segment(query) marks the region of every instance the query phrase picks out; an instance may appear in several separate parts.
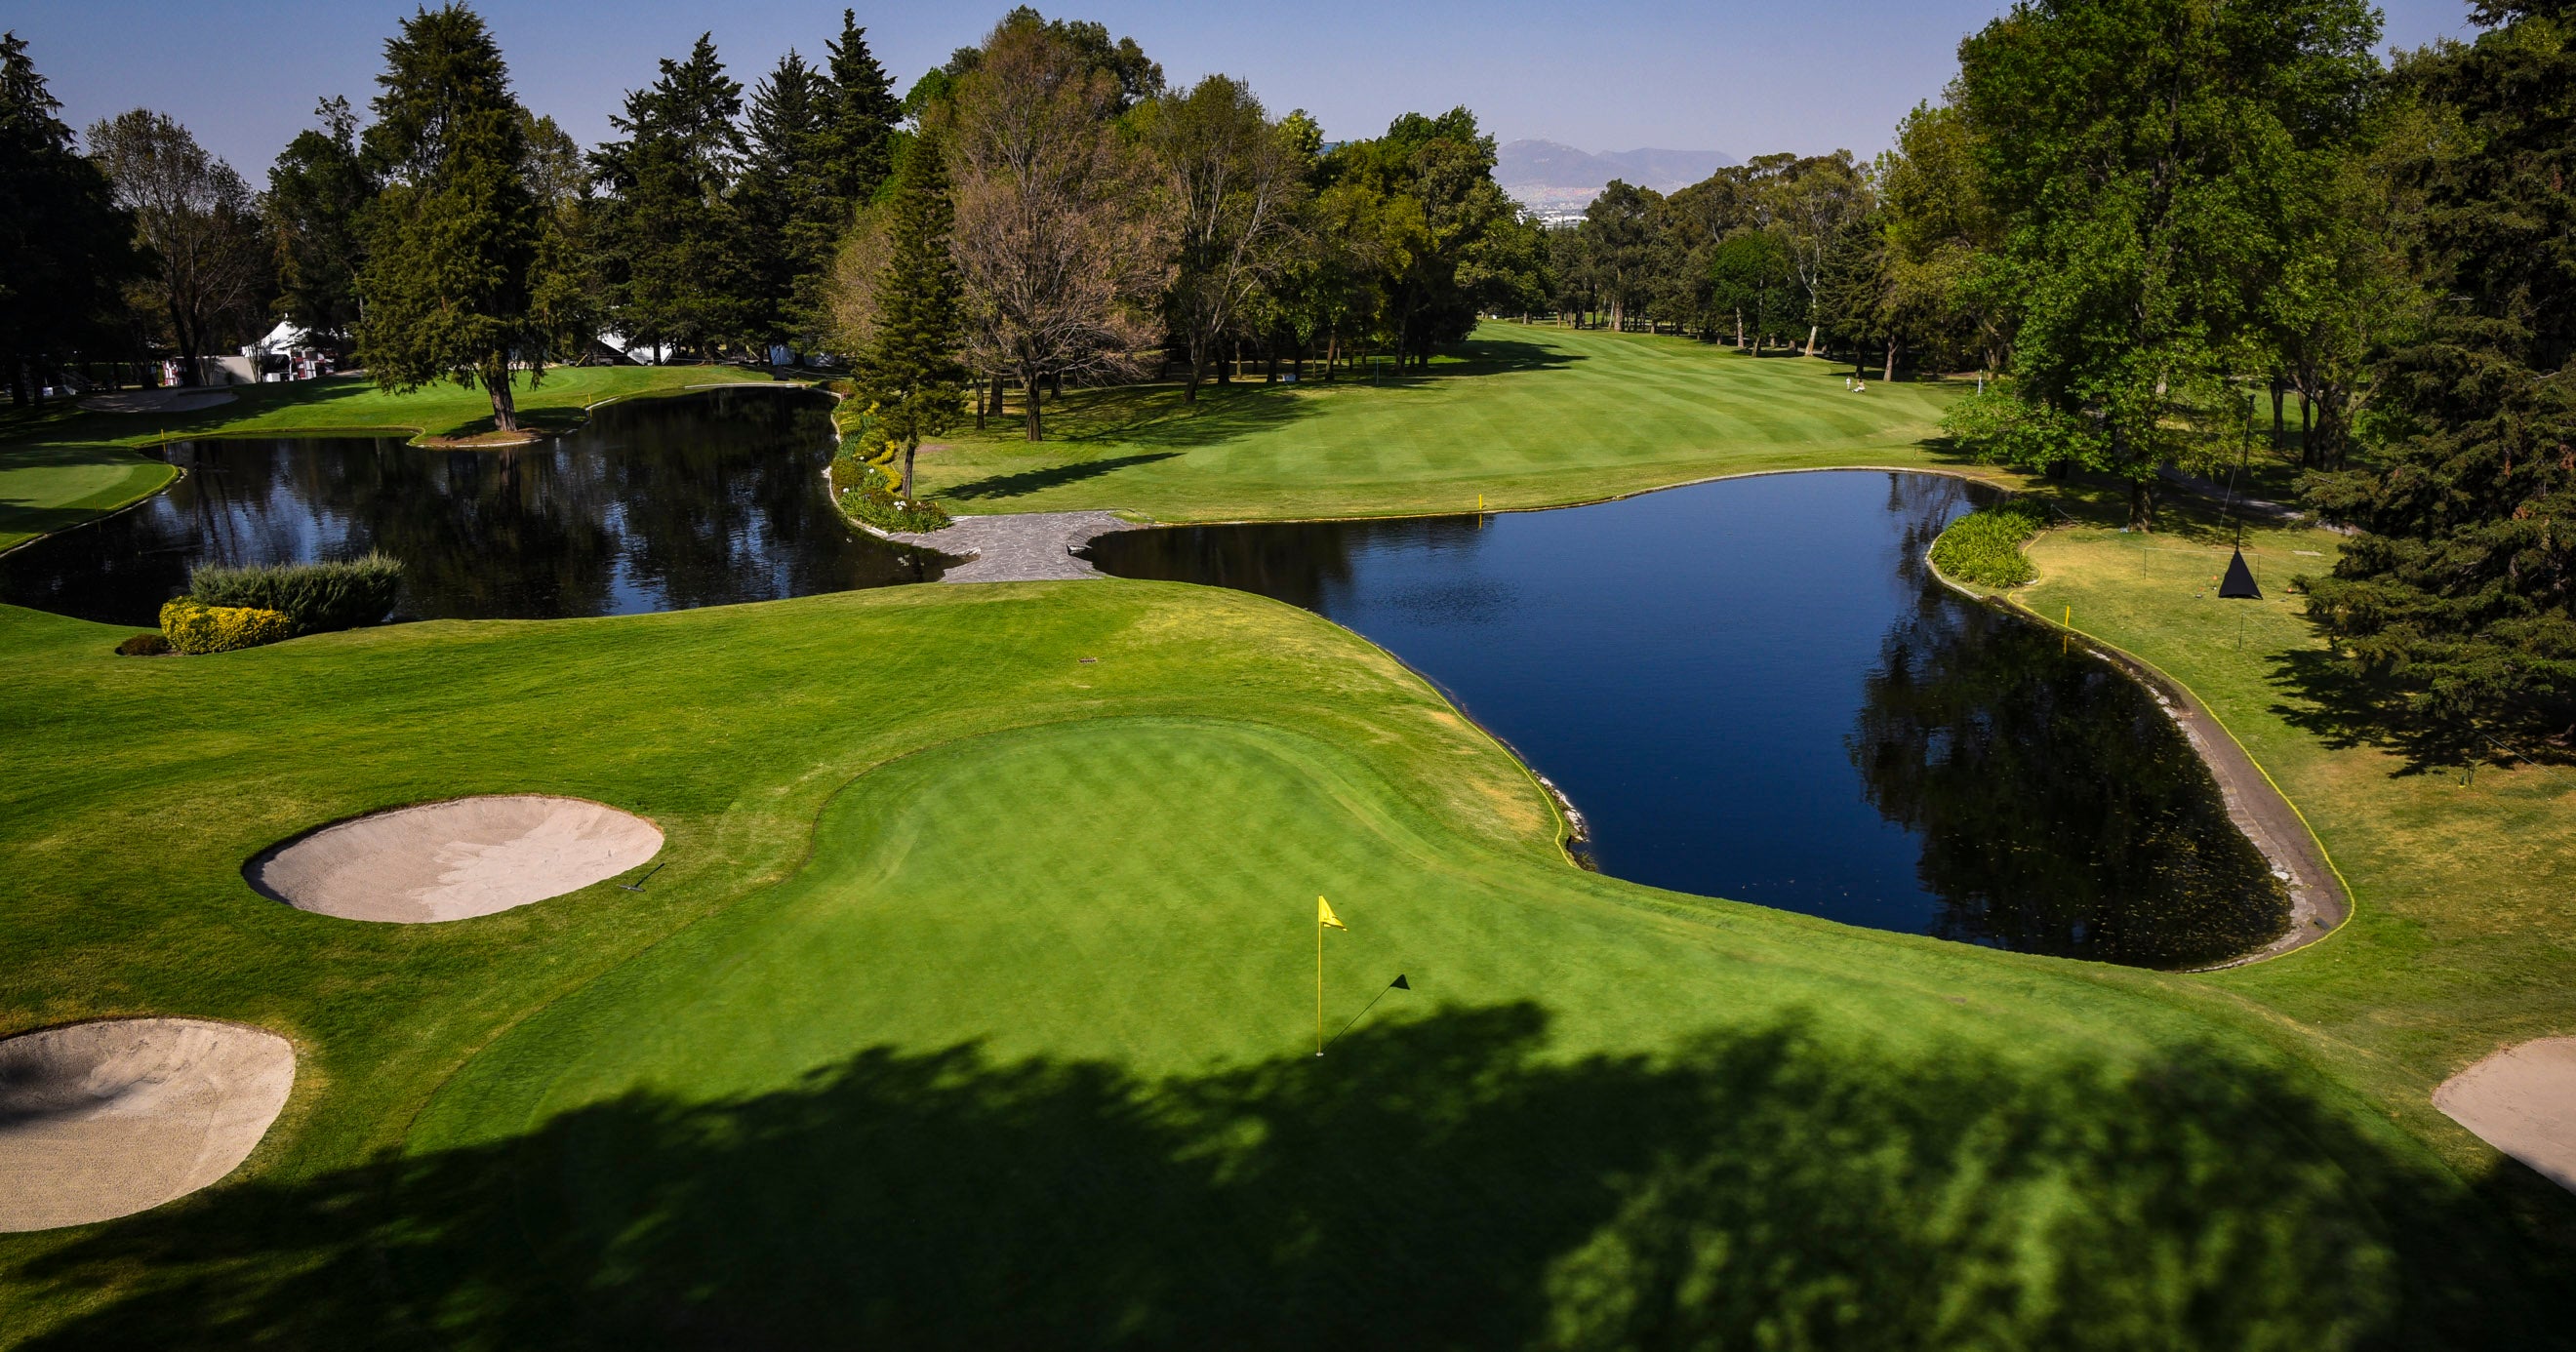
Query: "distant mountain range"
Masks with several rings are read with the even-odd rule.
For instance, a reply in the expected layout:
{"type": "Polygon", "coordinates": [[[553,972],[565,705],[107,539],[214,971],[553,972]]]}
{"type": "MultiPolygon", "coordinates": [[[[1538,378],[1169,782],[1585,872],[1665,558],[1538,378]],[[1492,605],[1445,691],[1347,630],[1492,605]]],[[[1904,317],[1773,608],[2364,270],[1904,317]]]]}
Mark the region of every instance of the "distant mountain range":
{"type": "Polygon", "coordinates": [[[1645,148],[1621,152],[1590,153],[1552,141],[1527,139],[1501,145],[1494,179],[1506,192],[1546,218],[1578,215],[1613,178],[1665,193],[1700,181],[1719,168],[1738,162],[1723,152],[1645,148]]]}

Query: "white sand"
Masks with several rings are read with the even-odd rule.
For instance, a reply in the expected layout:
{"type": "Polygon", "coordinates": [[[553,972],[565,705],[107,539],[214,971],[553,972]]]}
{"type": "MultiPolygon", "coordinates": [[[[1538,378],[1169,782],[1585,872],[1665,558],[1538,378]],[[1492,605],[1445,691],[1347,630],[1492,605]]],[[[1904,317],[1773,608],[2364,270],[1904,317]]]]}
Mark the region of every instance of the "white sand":
{"type": "Polygon", "coordinates": [[[295,1055],[285,1038],[248,1026],[184,1019],[105,1020],[0,1040],[0,1232],[37,1230],[107,1220],[157,1206],[222,1179],[248,1157],[284,1104],[294,1081],[295,1055]]]}
{"type": "Polygon", "coordinates": [[[2576,1037],[2535,1040],[2495,1053],[2460,1072],[2437,1088],[2433,1101],[2438,1108],[2485,1141],[2571,1191],[2576,1191],[2576,1037]]]}
{"type": "Polygon", "coordinates": [[[244,868],[245,876],[260,893],[308,911],[353,919],[406,923],[446,921],[490,914],[576,891],[642,865],[662,848],[663,834],[648,821],[603,805],[576,799],[528,795],[474,797],[393,810],[334,825],[264,853],[244,868]]]}
{"type": "Polygon", "coordinates": [[[92,396],[81,401],[80,407],[87,410],[115,413],[172,413],[189,412],[233,402],[237,399],[233,393],[199,388],[167,388],[116,392],[92,396]]]}

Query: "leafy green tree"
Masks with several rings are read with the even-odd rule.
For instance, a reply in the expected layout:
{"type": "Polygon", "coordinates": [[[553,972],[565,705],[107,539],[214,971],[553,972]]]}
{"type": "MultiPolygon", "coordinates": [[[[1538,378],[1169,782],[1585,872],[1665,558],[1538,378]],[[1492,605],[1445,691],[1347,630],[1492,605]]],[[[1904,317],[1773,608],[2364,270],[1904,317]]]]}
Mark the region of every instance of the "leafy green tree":
{"type": "Polygon", "coordinates": [[[610,121],[626,138],[602,145],[593,155],[594,168],[612,200],[601,221],[601,240],[616,321],[631,340],[673,346],[711,359],[726,344],[756,342],[763,325],[760,282],[742,213],[729,196],[745,150],[741,129],[742,85],[727,75],[708,34],[702,34],[685,60],[662,59],[656,82],[627,96],[623,113],[610,121]]]}
{"type": "Polygon", "coordinates": [[[1342,145],[1326,158],[1323,170],[1329,192],[1340,194],[1337,213],[1366,232],[1361,248],[1377,273],[1376,337],[1394,350],[1400,364],[1426,365],[1435,347],[1463,340],[1474,328],[1487,273],[1473,262],[1488,235],[1518,219],[1518,210],[1493,181],[1494,140],[1480,131],[1472,113],[1461,106],[1437,117],[1410,112],[1395,119],[1383,137],[1342,145]]]}
{"type": "Polygon", "coordinates": [[[1757,352],[1769,341],[1794,342],[1802,333],[1806,305],[1790,246],[1774,231],[1746,230],[1721,241],[1709,255],[1712,304],[1734,317],[1736,347],[1757,352]]]}
{"type": "Polygon", "coordinates": [[[1654,209],[1661,204],[1660,194],[1613,179],[1587,207],[1576,232],[1583,243],[1582,264],[1591,274],[1592,289],[1607,310],[1610,328],[1623,332],[1630,309],[1646,298],[1653,280],[1654,209]]]}
{"type": "MultiPolygon", "coordinates": [[[[371,169],[387,181],[369,215],[368,254],[358,282],[366,313],[357,328],[357,356],[383,389],[409,391],[443,378],[488,392],[498,429],[518,431],[511,381],[514,351],[530,338],[530,285],[541,229],[538,205],[525,180],[526,117],[510,92],[506,63],[482,19],[459,3],[417,12],[386,45],[387,66],[362,145],[371,169]]],[[[532,385],[543,368],[530,367],[532,385]]]]}
{"type": "Polygon", "coordinates": [[[358,145],[356,116],[345,97],[324,99],[315,112],[323,125],[298,133],[272,165],[260,206],[273,238],[280,295],[275,307],[280,315],[313,334],[344,343],[355,330],[360,316],[358,278],[365,262],[365,213],[382,187],[368,169],[358,145]]]}
{"type": "Polygon", "coordinates": [[[873,402],[889,444],[901,448],[903,497],[915,501],[915,458],[921,441],[954,425],[960,414],[967,372],[957,357],[964,338],[959,311],[961,284],[952,249],[954,212],[940,144],[931,138],[913,143],[899,166],[886,212],[887,254],[874,286],[875,329],[855,368],[856,381],[863,397],[873,402]]]}
{"type": "Polygon", "coordinates": [[[37,401],[51,366],[70,360],[105,336],[125,282],[141,277],[145,263],[134,247],[135,221],[116,201],[113,185],[97,163],[75,152],[71,129],[56,117],[59,106],[29,58],[25,41],[12,32],[0,35],[0,259],[0,352],[14,405],[37,401]]]}
{"type": "Polygon", "coordinates": [[[1245,329],[1246,313],[1267,283],[1277,279],[1288,262],[1290,230],[1300,206],[1299,148],[1268,115],[1247,85],[1226,75],[1211,75],[1187,91],[1155,98],[1136,110],[1142,138],[1153,163],[1176,247],[1176,269],[1166,304],[1167,323],[1180,337],[1190,365],[1183,401],[1193,403],[1223,340],[1245,329]]]}
{"type": "Polygon", "coordinates": [[[537,248],[531,270],[528,355],[537,366],[548,360],[587,360],[608,318],[607,297],[596,266],[596,224],[599,212],[579,145],[549,117],[524,116],[523,132],[528,148],[523,176],[538,210],[540,224],[537,248]]]}
{"type": "Polygon", "coordinates": [[[1990,371],[2001,366],[2011,343],[2010,309],[1996,293],[1991,265],[2000,242],[2001,224],[1983,196],[1967,125],[1955,106],[1918,105],[1899,126],[1895,148],[1880,157],[1874,174],[1890,300],[1911,321],[1913,342],[1935,360],[1990,371]]]}
{"type": "Polygon", "coordinates": [[[135,223],[135,243],[151,261],[151,270],[128,288],[136,314],[157,325],[195,383],[206,381],[206,354],[249,337],[264,312],[271,263],[252,193],[232,167],[207,153],[185,127],[166,115],[138,108],[91,126],[87,137],[92,153],[135,223]]]}
{"type": "Polygon", "coordinates": [[[2378,418],[2391,434],[2376,466],[2316,477],[2310,497],[2367,532],[2346,546],[2330,577],[2310,580],[2310,615],[2356,672],[2394,696],[2401,725],[2423,755],[2468,763],[2502,753],[2502,741],[2549,738],[2563,748],[2576,720],[2576,427],[2568,364],[2576,355],[2576,68],[2576,9],[2564,3],[2484,3],[2476,15],[2491,28],[2467,44],[2446,44],[2400,64],[2396,79],[2435,113],[2448,134],[2418,140],[2397,167],[2401,186],[2421,202],[2411,216],[2414,262],[2437,297],[2420,331],[2391,351],[2377,375],[2378,418]]]}
{"type": "Polygon", "coordinates": [[[2328,171],[2347,145],[2376,68],[2369,51],[2378,20],[2363,0],[2026,0],[1963,43],[1955,99],[1970,130],[1983,196],[2006,223],[1998,253],[2019,318],[2012,358],[2015,396],[2098,424],[2102,435],[2065,448],[2066,456],[2130,482],[2132,523],[2150,527],[2157,466],[2192,454],[2198,415],[2231,402],[2222,385],[2260,324],[2258,298],[2296,242],[2301,218],[2286,208],[2278,185],[2328,171]]]}

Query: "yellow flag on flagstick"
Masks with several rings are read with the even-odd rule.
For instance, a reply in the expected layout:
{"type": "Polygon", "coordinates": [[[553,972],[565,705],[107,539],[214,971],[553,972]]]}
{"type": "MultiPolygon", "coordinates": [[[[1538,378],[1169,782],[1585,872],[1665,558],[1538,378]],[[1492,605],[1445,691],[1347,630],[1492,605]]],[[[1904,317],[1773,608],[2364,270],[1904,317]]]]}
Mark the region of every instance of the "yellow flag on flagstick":
{"type": "Polygon", "coordinates": [[[1318,921],[1320,925],[1326,926],[1347,931],[1347,927],[1336,915],[1325,898],[1318,896],[1318,921]]]}

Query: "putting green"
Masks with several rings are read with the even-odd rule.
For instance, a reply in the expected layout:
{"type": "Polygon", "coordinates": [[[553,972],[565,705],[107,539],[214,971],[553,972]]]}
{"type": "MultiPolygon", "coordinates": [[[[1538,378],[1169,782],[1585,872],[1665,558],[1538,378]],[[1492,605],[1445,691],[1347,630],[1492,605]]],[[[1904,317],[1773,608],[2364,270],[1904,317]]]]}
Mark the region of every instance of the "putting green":
{"type": "Polygon", "coordinates": [[[1616,1346],[1680,1320],[1707,1333],[1759,1318],[1828,1344],[1885,1320],[1991,1345],[2108,1346],[2145,1329],[2237,1346],[2292,1345],[2389,1320],[2400,1216],[2438,1206],[2430,1181],[2382,1153],[2397,1140],[2291,1065],[2206,1040],[2216,1028],[2147,993],[2093,984],[2070,967],[1834,927],[1649,891],[1457,838],[1347,745],[1260,722],[1108,717],[1009,730],[936,745],[861,775],[819,814],[811,854],[793,878],[662,943],[534,1016],[470,1062],[425,1111],[406,1144],[418,1196],[508,1183],[411,1272],[429,1292],[472,1291],[462,1327],[565,1330],[648,1343],[748,1323],[791,1343],[866,1334],[911,1344],[1350,1341],[1397,1337],[1616,1346]],[[1401,971],[1412,985],[1315,1058],[1312,893],[1330,894],[1351,930],[1326,936],[1328,1027],[1338,1029],[1401,971]]]}

